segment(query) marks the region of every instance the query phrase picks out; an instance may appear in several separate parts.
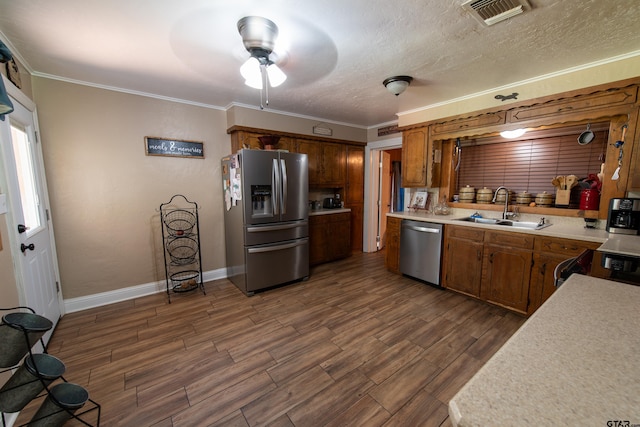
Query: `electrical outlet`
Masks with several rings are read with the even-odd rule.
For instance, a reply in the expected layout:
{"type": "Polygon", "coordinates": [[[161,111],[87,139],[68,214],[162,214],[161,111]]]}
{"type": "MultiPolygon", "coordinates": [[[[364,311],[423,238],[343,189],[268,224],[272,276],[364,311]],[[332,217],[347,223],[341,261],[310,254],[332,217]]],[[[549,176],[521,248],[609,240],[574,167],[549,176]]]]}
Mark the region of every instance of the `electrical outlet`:
{"type": "Polygon", "coordinates": [[[7,199],[6,194],[0,194],[0,214],[6,214],[7,212],[7,199]]]}

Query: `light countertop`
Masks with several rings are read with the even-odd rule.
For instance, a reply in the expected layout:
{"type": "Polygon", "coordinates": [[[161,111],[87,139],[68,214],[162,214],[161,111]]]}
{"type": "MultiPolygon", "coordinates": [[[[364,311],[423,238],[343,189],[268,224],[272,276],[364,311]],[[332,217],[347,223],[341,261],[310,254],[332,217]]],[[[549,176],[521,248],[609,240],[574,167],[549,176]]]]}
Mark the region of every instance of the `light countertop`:
{"type": "Polygon", "coordinates": [[[322,215],[331,214],[344,213],[351,212],[351,209],[347,208],[338,208],[334,209],[325,209],[309,210],[309,216],[322,215]]]}
{"type": "MultiPolygon", "coordinates": [[[[386,214],[389,216],[403,219],[407,219],[465,226],[502,231],[526,233],[541,236],[547,236],[603,243],[608,239],[609,233],[601,229],[594,229],[586,228],[581,224],[562,222],[554,223],[556,218],[549,219],[551,226],[538,230],[523,229],[486,224],[479,224],[471,222],[459,221],[457,219],[467,216],[463,214],[457,213],[446,215],[438,215],[421,211],[404,211],[386,214]]],[[[499,217],[500,213],[495,216],[499,217]]]]}
{"type": "Polygon", "coordinates": [[[574,274],[523,325],[454,397],[449,404],[450,419],[455,426],[510,426],[519,425],[544,426],[577,425],[606,426],[609,420],[627,420],[630,425],[640,423],[640,330],[638,319],[638,310],[640,306],[640,287],[574,274]]]}
{"type": "Polygon", "coordinates": [[[631,256],[640,257],[640,236],[636,235],[622,235],[610,233],[608,238],[598,249],[599,251],[616,254],[631,256]]]}

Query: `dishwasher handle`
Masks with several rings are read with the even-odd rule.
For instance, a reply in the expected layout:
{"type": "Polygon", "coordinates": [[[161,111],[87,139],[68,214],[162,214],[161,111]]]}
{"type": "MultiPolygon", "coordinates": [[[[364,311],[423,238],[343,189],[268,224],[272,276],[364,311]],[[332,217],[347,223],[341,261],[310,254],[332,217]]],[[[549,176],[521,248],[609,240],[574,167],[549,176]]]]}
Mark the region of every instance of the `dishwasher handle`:
{"type": "Polygon", "coordinates": [[[403,224],[402,227],[408,229],[408,230],[430,233],[439,234],[441,229],[422,226],[410,225],[403,224]]]}

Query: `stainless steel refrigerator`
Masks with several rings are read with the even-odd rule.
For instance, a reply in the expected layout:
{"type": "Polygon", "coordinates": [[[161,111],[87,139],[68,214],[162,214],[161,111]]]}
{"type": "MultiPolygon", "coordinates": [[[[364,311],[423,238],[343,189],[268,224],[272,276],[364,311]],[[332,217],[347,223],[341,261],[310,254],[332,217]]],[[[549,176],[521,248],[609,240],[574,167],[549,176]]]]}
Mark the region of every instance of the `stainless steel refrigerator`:
{"type": "Polygon", "coordinates": [[[279,151],[242,149],[235,154],[222,159],[223,194],[227,276],[234,284],[247,295],[263,289],[307,278],[309,274],[308,209],[308,155],[279,151]]]}

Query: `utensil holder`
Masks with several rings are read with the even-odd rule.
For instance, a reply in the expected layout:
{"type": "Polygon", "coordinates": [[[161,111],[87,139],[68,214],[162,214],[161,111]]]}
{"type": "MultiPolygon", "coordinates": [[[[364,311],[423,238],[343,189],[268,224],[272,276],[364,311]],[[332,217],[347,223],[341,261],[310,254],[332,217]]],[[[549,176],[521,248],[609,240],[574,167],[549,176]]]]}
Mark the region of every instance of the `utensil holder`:
{"type": "Polygon", "coordinates": [[[2,317],[2,324],[0,324],[0,368],[8,368],[17,365],[24,356],[43,335],[53,327],[53,323],[45,317],[30,313],[15,312],[7,314],[2,317]]]}
{"type": "Polygon", "coordinates": [[[85,404],[89,397],[87,390],[77,384],[69,383],[61,383],[50,389],[50,393],[43,402],[34,416],[29,423],[29,427],[57,427],[61,426],[67,421],[72,418],[73,414],[85,404]]]}
{"type": "Polygon", "coordinates": [[[65,365],[57,358],[48,354],[36,354],[26,358],[24,362],[20,367],[9,379],[0,390],[0,412],[9,413],[21,411],[31,400],[38,396],[44,388],[63,375],[65,370],[65,365]]]}

